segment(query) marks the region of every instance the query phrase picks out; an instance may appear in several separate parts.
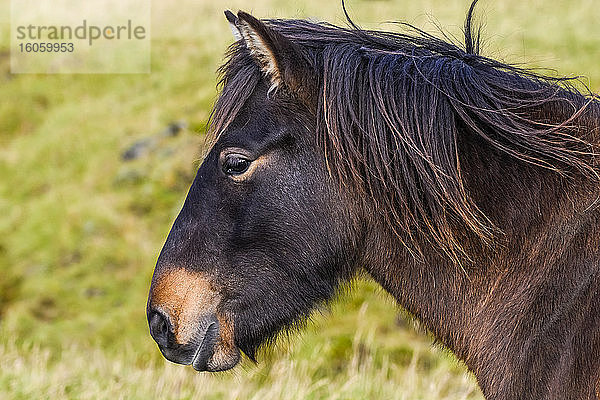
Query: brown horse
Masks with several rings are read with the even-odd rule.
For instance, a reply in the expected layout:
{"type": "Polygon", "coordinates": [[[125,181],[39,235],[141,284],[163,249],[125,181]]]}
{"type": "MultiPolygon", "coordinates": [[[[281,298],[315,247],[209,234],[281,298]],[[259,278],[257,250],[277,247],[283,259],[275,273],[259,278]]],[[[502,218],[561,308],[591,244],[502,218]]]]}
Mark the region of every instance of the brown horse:
{"type": "Polygon", "coordinates": [[[368,31],[300,20],[258,20],[245,13],[225,13],[239,39],[231,48],[222,72],[222,93],[213,111],[211,127],[217,140],[203,162],[157,261],[147,306],[150,331],[165,357],[176,363],[191,364],[197,370],[217,371],[232,368],[240,360],[240,350],[253,360],[258,347],[275,339],[278,332],[298,326],[317,306],[331,299],[341,284],[363,269],[469,367],[487,399],[590,399],[598,397],[600,374],[600,235],[599,186],[600,101],[573,88],[568,80],[546,77],[481,56],[471,22],[473,3],[465,27],[465,47],[454,45],[417,30],[412,34],[368,31]]]}

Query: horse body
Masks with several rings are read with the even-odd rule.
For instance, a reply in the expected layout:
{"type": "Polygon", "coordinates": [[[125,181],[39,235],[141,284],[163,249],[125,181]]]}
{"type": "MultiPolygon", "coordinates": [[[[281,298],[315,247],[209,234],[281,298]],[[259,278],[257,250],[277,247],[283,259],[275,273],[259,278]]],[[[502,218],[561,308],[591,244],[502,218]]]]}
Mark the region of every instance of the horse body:
{"type": "Polygon", "coordinates": [[[223,91],[214,109],[211,126],[217,141],[202,164],[157,262],[148,301],[150,331],[166,358],[201,370],[216,371],[232,368],[240,360],[240,351],[253,359],[257,348],[275,339],[278,332],[298,326],[317,305],[331,300],[342,283],[363,268],[462,360],[475,375],[487,399],[597,399],[600,376],[600,189],[597,176],[600,139],[600,103],[564,83],[476,55],[478,39],[471,32],[471,8],[466,25],[466,51],[420,32],[414,35],[371,32],[292,20],[259,21],[245,13],[226,15],[240,39],[232,48],[223,70],[223,91]]]}

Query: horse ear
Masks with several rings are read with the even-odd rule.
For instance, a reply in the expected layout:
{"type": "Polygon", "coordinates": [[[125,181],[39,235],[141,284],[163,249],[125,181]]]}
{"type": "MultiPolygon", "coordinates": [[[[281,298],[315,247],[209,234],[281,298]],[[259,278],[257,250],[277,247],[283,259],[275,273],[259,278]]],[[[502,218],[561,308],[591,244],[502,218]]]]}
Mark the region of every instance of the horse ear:
{"type": "Polygon", "coordinates": [[[226,10],[224,13],[230,25],[231,30],[235,40],[238,41],[242,39],[241,33],[240,32],[237,26],[238,19],[230,10],[226,10]]]}
{"type": "Polygon", "coordinates": [[[271,82],[271,91],[282,86],[299,96],[301,100],[308,101],[313,97],[315,81],[314,71],[306,57],[302,53],[299,47],[283,35],[277,32],[249,14],[239,11],[236,19],[233,14],[227,16],[231,24],[231,17],[235,18],[233,23],[237,28],[246,46],[264,74],[271,82]]]}

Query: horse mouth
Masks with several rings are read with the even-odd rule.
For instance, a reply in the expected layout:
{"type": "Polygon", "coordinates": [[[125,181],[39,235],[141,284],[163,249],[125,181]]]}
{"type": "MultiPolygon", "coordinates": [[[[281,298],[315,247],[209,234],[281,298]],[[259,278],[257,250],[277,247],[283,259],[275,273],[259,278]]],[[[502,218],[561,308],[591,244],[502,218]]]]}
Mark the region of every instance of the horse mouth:
{"type": "Polygon", "coordinates": [[[202,338],[202,340],[197,349],[193,357],[191,365],[197,371],[206,371],[210,369],[208,364],[214,353],[216,343],[219,333],[219,327],[217,322],[211,322],[206,329],[202,338]]]}

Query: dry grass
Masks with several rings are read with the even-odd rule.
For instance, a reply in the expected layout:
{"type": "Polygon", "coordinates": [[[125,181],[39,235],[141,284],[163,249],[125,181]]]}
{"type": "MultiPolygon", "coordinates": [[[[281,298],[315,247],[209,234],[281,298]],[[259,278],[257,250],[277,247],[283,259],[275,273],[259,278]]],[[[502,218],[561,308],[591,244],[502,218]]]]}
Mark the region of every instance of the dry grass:
{"type": "Polygon", "coordinates": [[[385,355],[379,362],[374,356],[364,354],[364,347],[370,345],[356,338],[351,357],[345,365],[334,373],[321,376],[320,370],[329,368],[329,360],[322,355],[324,343],[315,347],[311,357],[297,359],[288,353],[276,358],[267,369],[249,365],[240,371],[218,375],[198,374],[187,368],[174,365],[162,360],[141,364],[132,363],[136,353],[134,348],[126,348],[117,356],[108,356],[102,348],[71,346],[61,350],[57,360],[53,360],[56,350],[33,345],[29,346],[0,345],[0,398],[21,399],[186,399],[190,398],[213,399],[279,399],[283,400],[318,399],[429,399],[452,400],[482,398],[471,377],[456,371],[450,372],[446,363],[424,371],[422,354],[415,352],[407,366],[394,365],[385,355]]]}

